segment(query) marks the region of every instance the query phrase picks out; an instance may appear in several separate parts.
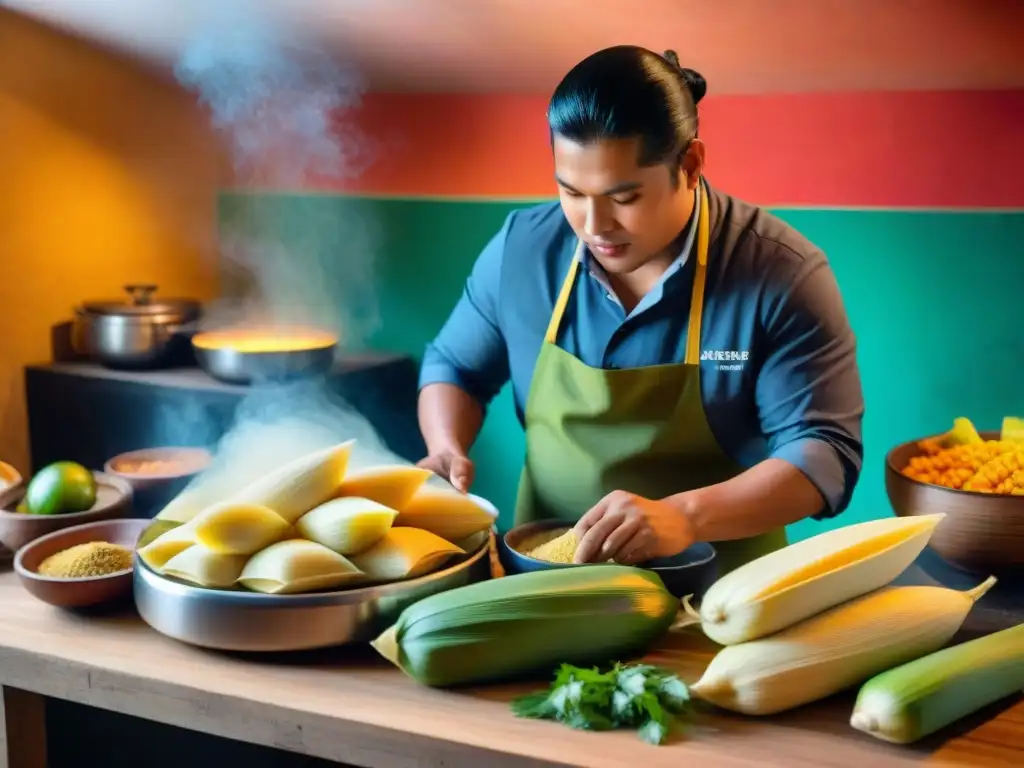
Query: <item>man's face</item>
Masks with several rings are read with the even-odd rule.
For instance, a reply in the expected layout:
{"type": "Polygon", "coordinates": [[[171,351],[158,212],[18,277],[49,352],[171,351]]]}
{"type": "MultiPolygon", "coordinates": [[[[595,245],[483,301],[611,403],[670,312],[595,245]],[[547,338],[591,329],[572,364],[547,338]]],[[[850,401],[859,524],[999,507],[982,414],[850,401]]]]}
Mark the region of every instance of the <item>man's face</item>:
{"type": "Polygon", "coordinates": [[[555,172],[559,187],[561,205],[567,220],[579,238],[585,242],[601,267],[609,274],[627,274],[662,256],[683,229],[693,210],[693,191],[699,178],[699,153],[687,152],[681,169],[660,164],[644,167],[638,165],[641,147],[639,139],[612,139],[580,144],[556,135],[553,142],[555,172]],[[695,172],[688,172],[686,167],[696,165],[695,172]]]}

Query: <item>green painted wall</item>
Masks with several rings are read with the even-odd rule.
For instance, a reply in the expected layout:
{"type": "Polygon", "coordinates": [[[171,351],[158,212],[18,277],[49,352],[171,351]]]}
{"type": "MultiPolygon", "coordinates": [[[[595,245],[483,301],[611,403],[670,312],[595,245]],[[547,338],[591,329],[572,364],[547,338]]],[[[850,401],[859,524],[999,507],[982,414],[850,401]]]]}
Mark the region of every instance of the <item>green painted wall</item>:
{"type": "MultiPolygon", "coordinates": [[[[996,428],[1004,414],[1024,414],[1024,336],[1020,333],[1024,286],[1024,213],[778,210],[778,214],[824,248],[835,269],[857,337],[867,406],[864,428],[866,448],[865,469],[850,509],[840,520],[849,523],[889,514],[881,470],[885,451],[897,442],[946,429],[955,416],[969,416],[981,428],[996,428]]],[[[516,203],[363,199],[334,196],[269,195],[249,196],[233,194],[222,197],[222,224],[271,234],[287,247],[296,269],[312,269],[338,300],[366,301],[369,284],[358,276],[367,272],[371,255],[379,324],[366,338],[368,345],[419,356],[454,304],[476,255],[516,203]]],[[[506,389],[494,403],[473,455],[479,466],[476,491],[493,500],[507,514],[512,505],[524,444],[506,389]]],[[[804,522],[792,527],[791,539],[821,531],[822,524],[804,522]]]]}

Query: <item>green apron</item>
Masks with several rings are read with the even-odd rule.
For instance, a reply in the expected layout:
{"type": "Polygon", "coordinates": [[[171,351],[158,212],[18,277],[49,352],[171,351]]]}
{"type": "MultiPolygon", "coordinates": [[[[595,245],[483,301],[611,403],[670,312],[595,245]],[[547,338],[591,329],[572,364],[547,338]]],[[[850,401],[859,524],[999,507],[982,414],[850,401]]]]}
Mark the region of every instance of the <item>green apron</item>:
{"type": "MultiPolygon", "coordinates": [[[[579,259],[574,258],[561,288],[534,371],[525,408],[526,459],[520,481],[515,516],[516,525],[536,520],[557,519],[574,525],[596,502],[612,491],[620,490],[655,499],[726,481],[744,470],[720,448],[707,422],[702,402],[699,364],[702,314],[709,240],[708,198],[702,183],[696,242],[697,255],[684,363],[611,370],[590,367],[556,345],[557,334],[579,270],[579,259]]],[[[719,554],[720,575],[787,544],[784,527],[749,539],[713,542],[719,554]]]]}

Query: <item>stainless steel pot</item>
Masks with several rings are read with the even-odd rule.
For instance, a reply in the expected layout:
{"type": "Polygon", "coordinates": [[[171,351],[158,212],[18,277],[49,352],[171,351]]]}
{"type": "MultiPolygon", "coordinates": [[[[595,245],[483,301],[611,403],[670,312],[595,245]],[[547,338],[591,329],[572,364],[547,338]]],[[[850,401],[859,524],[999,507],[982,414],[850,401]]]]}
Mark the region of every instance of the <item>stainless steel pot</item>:
{"type": "Polygon", "coordinates": [[[76,311],[75,337],[84,341],[87,353],[108,367],[131,369],[158,368],[168,364],[177,356],[188,352],[189,336],[201,314],[201,306],[197,301],[186,299],[153,299],[158,286],[146,284],[124,286],[129,297],[128,301],[109,300],[83,303],[76,311]]]}

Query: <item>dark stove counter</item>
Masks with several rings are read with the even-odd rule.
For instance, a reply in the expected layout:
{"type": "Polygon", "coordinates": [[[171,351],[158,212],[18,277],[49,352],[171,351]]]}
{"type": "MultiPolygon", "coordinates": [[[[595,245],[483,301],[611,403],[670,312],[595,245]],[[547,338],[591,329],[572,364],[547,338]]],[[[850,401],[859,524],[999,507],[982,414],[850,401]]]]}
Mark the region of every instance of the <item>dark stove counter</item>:
{"type": "MultiPolygon", "coordinates": [[[[239,406],[258,390],[260,397],[274,402],[274,389],[230,385],[216,381],[197,367],[141,372],[113,371],[93,363],[57,363],[26,366],[25,381],[33,472],[54,461],[70,460],[98,469],[111,457],[126,451],[163,445],[212,447],[230,427],[239,406]]],[[[391,451],[412,462],[426,453],[416,419],[418,365],[411,357],[384,353],[363,353],[344,357],[327,377],[327,391],[368,421],[391,451]]],[[[286,393],[274,407],[287,408],[286,393]]]]}

